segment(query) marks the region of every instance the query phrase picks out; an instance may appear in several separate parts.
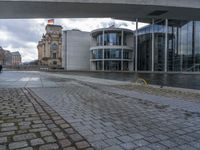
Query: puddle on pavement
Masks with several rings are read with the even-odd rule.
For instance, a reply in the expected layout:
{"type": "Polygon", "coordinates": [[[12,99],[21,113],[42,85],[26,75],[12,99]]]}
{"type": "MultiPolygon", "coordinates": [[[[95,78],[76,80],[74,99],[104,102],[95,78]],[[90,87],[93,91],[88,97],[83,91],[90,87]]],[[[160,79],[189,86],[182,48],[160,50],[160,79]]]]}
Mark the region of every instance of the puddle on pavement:
{"type": "Polygon", "coordinates": [[[37,77],[33,78],[25,77],[23,78],[22,78],[18,81],[25,81],[23,82],[32,81],[37,81],[41,79],[37,77]]]}

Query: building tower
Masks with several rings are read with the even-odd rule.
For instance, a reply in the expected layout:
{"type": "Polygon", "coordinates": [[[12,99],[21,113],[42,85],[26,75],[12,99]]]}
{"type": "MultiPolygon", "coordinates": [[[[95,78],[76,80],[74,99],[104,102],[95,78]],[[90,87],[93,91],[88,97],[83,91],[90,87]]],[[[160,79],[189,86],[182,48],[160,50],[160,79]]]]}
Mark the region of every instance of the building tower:
{"type": "Polygon", "coordinates": [[[58,25],[52,25],[48,24],[46,27],[46,32],[42,37],[42,38],[38,43],[38,47],[37,45],[38,51],[38,60],[40,65],[44,65],[53,68],[60,68],[62,64],[62,30],[62,26],[58,25]]]}

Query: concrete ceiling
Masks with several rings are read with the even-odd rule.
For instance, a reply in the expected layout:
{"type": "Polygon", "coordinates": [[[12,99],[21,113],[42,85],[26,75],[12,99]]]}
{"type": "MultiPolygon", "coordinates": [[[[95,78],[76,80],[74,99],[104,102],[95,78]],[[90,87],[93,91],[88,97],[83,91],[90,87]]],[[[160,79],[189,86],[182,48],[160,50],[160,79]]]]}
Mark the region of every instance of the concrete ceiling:
{"type": "Polygon", "coordinates": [[[118,19],[129,20],[134,21],[137,17],[141,21],[148,22],[151,18],[162,19],[168,18],[169,19],[194,20],[200,20],[200,0],[0,0],[0,18],[4,19],[9,18],[70,18],[81,18],[98,17],[102,18],[103,17],[109,17],[118,19]]]}

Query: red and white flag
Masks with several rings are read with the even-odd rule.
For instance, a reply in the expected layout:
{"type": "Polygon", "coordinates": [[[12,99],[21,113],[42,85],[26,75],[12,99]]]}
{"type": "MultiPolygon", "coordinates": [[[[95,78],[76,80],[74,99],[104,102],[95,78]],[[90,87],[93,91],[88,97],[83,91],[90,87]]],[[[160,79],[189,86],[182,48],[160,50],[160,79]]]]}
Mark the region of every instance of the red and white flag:
{"type": "Polygon", "coordinates": [[[54,23],[54,19],[50,19],[49,21],[48,19],[48,25],[53,25],[54,23]]]}

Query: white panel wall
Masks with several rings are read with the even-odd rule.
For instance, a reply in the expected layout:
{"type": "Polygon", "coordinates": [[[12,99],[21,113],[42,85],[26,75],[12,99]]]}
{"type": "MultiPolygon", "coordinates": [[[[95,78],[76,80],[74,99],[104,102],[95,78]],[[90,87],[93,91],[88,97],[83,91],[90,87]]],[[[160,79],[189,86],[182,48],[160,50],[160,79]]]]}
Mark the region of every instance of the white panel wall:
{"type": "Polygon", "coordinates": [[[75,30],[71,30],[69,31],[64,31],[63,38],[63,68],[64,66],[65,70],[80,71],[89,71],[90,69],[90,60],[89,55],[90,57],[90,50],[89,52],[90,46],[90,33],[88,32],[83,32],[75,30]]]}

